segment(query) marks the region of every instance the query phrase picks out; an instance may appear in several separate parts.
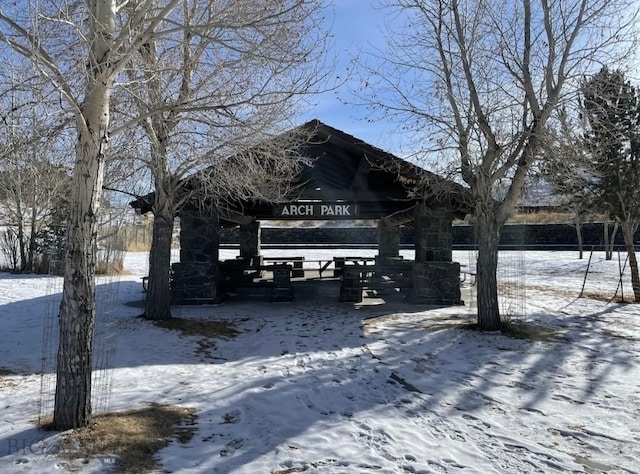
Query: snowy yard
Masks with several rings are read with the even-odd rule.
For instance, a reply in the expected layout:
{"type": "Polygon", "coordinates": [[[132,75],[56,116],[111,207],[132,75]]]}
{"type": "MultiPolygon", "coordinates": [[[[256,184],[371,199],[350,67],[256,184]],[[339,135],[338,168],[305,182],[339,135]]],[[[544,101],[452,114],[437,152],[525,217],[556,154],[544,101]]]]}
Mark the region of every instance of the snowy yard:
{"type": "MultiPolygon", "coordinates": [[[[230,322],[240,334],[230,339],[181,334],[140,319],[141,277],[146,274],[146,254],[129,254],[124,266],[132,274],[100,281],[101,310],[109,321],[108,330],[97,337],[110,339],[108,382],[93,389],[96,408],[112,411],[144,407],[153,402],[196,409],[195,434],[188,443],[173,442],[158,454],[164,471],[186,473],[407,473],[640,472],[640,312],[637,306],[609,301],[615,293],[619,275],[619,260],[604,261],[602,253],[594,254],[582,298],[577,298],[583,284],[587,262],[571,252],[516,252],[503,254],[501,274],[514,275],[526,289],[519,292],[527,315],[513,315],[514,320],[538,324],[552,330],[546,340],[519,339],[496,333],[480,333],[467,327],[474,319],[467,280],[462,288],[466,306],[436,309],[402,303],[357,305],[337,302],[337,287],[326,286],[291,303],[269,303],[259,298],[231,300],[220,306],[174,307],[175,317],[230,322]]],[[[0,472],[108,472],[110,466],[99,459],[72,464],[55,455],[59,435],[35,428],[41,408],[51,403],[51,338],[45,329],[56,313],[61,282],[58,277],[0,274],[0,472]]],[[[454,251],[454,259],[473,269],[472,253],[454,251]]],[[[374,250],[344,250],[343,255],[373,255],[374,250]]],[[[327,258],[340,252],[315,250],[314,258],[327,258]]],[[[625,275],[625,298],[632,294],[625,275]]]]}

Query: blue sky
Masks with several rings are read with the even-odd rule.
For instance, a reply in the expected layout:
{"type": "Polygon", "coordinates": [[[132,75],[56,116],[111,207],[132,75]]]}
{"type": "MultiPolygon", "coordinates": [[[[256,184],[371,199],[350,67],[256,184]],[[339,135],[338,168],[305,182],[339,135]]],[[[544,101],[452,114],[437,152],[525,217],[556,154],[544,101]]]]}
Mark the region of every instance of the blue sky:
{"type": "MultiPolygon", "coordinates": [[[[373,47],[384,48],[382,29],[388,11],[378,8],[379,1],[363,0],[335,0],[335,5],[328,8],[327,20],[332,23],[331,29],[334,49],[328,54],[337,56],[337,74],[341,77],[345,77],[346,69],[352,59],[361,51],[373,47]]],[[[318,104],[303,115],[304,120],[316,118],[327,124],[390,152],[398,152],[397,147],[392,144],[395,124],[381,122],[369,123],[364,120],[367,111],[353,105],[345,105],[336,96],[351,103],[349,90],[346,85],[336,90],[322,94],[317,100],[318,104]]],[[[358,80],[355,75],[352,80],[358,80]]]]}

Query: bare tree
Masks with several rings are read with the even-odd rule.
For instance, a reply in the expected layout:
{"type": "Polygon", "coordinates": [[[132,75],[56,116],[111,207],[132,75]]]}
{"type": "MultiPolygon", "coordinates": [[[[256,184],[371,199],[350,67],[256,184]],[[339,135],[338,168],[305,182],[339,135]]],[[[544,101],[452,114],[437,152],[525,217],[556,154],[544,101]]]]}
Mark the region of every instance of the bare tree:
{"type": "Polygon", "coordinates": [[[48,253],[52,250],[47,244],[49,234],[57,232],[56,226],[63,225],[66,220],[65,212],[58,212],[64,209],[69,185],[69,177],[65,170],[32,156],[23,157],[17,156],[0,172],[0,202],[4,211],[4,225],[15,232],[19,258],[15,271],[45,273],[50,270],[48,253]]]}
{"type": "Polygon", "coordinates": [[[413,131],[419,139],[418,150],[451,164],[469,186],[474,197],[478,249],[477,276],[478,324],[481,329],[493,330],[501,327],[498,301],[496,272],[501,229],[521,197],[527,174],[541,155],[546,124],[566,93],[576,86],[575,79],[599,59],[627,49],[630,32],[635,17],[632,2],[606,0],[549,2],[545,0],[498,1],[494,0],[390,0],[387,5],[397,13],[387,37],[390,52],[375,56],[382,66],[371,67],[362,93],[373,110],[372,117],[378,113],[398,120],[405,131],[413,131]],[[401,19],[405,19],[404,26],[397,26],[401,19]],[[503,186],[505,193],[496,193],[503,186]]]}
{"type": "Polygon", "coordinates": [[[569,110],[565,105],[556,110],[555,118],[548,127],[542,160],[538,167],[538,176],[541,181],[550,185],[555,198],[561,207],[572,213],[578,244],[579,258],[582,259],[584,250],[582,231],[582,226],[587,215],[594,212],[593,200],[594,196],[589,185],[594,177],[589,165],[589,154],[584,142],[584,125],[581,121],[576,108],[569,110]]]}
{"type": "MultiPolygon", "coordinates": [[[[45,79],[55,87],[61,102],[74,117],[77,135],[70,202],[67,251],[62,300],[59,313],[60,339],[57,361],[57,377],[53,425],[60,430],[88,425],[91,417],[91,378],[93,339],[95,320],[95,280],[97,220],[110,141],[117,130],[111,130],[112,95],[119,85],[118,78],[127,81],[127,76],[121,74],[135,56],[156,47],[165,38],[176,39],[176,34],[181,34],[184,47],[200,38],[218,34],[222,45],[233,28],[226,30],[225,25],[235,26],[238,16],[193,16],[192,10],[217,12],[220,5],[229,5],[228,15],[235,11],[252,13],[253,17],[248,21],[267,22],[272,11],[288,10],[293,14],[312,3],[303,1],[267,2],[224,1],[198,0],[86,0],[62,2],[51,0],[43,0],[33,3],[2,5],[0,9],[0,41],[17,53],[29,59],[45,79]]],[[[255,36],[245,38],[257,45],[270,39],[256,30],[255,36]]],[[[233,112],[238,116],[251,113],[252,109],[239,107],[233,112]]],[[[129,124],[123,124],[119,129],[125,129],[144,118],[136,115],[129,124]]],[[[279,65],[271,61],[264,72],[278,71],[279,65]]],[[[216,47],[202,53],[213,59],[217,53],[216,47]]],[[[281,58],[285,59],[290,52],[283,48],[281,58]]],[[[232,62],[240,57],[229,56],[225,60],[232,62]]],[[[304,36],[305,29],[294,34],[304,36]]],[[[215,103],[215,94],[208,98],[215,103]]],[[[186,63],[191,67],[198,63],[186,63]]]]}
{"type": "Polygon", "coordinates": [[[1,97],[8,110],[0,123],[0,200],[4,213],[5,224],[14,233],[17,246],[15,270],[27,272],[49,272],[48,254],[52,249],[48,247],[50,234],[59,232],[53,227],[62,225],[66,219],[65,204],[70,181],[64,155],[60,153],[59,143],[64,143],[67,124],[63,117],[47,114],[50,97],[42,96],[42,90],[34,90],[28,78],[23,78],[18,69],[7,65],[3,72],[1,97]]]}
{"type": "Polygon", "coordinates": [[[49,79],[74,115],[77,134],[77,140],[70,198],[71,205],[67,233],[68,239],[62,298],[59,315],[60,338],[57,361],[57,377],[53,425],[60,429],[75,428],[89,423],[91,412],[91,380],[93,336],[95,321],[95,246],[97,227],[96,218],[100,204],[102,182],[109,140],[110,98],[113,82],[126,60],[117,35],[117,2],[113,0],[100,0],[92,2],[58,5],[56,1],[25,5],[25,9],[16,10],[5,7],[0,11],[1,39],[18,53],[30,59],[43,75],[49,79]],[[86,71],[82,75],[78,73],[78,62],[64,54],[80,50],[86,59],[86,71]],[[77,89],[79,76],[83,87],[77,89]]]}
{"type": "MultiPolygon", "coordinates": [[[[212,200],[218,203],[233,196],[261,199],[278,199],[280,186],[262,186],[267,180],[285,182],[296,169],[297,161],[292,151],[296,137],[280,135],[276,140],[273,136],[293,114],[301,96],[312,94],[326,78],[322,57],[325,50],[326,34],[320,26],[321,2],[317,0],[295,1],[268,0],[261,2],[218,2],[211,4],[184,1],[182,13],[188,22],[203,25],[197,36],[192,30],[176,30],[173,35],[155,36],[138,49],[126,71],[129,81],[123,91],[119,107],[125,115],[136,117],[145,133],[149,146],[147,158],[140,158],[152,177],[154,227],[149,266],[149,282],[145,315],[151,319],[171,318],[169,279],[171,240],[174,216],[182,204],[191,199],[212,200]],[[197,171],[199,183],[196,187],[187,177],[197,171]],[[255,144],[268,142],[256,152],[255,144]]],[[[158,30],[171,28],[172,18],[156,25],[158,30]]]]}

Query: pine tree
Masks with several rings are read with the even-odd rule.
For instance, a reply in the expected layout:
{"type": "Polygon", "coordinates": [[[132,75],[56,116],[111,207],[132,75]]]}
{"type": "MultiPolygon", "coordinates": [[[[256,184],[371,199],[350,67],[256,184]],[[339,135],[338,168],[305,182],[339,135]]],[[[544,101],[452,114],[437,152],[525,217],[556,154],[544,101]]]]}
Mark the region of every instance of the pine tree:
{"type": "Polygon", "coordinates": [[[629,82],[622,71],[610,71],[606,67],[583,83],[581,89],[583,100],[582,107],[589,126],[585,139],[591,154],[594,173],[597,178],[590,184],[597,198],[596,204],[600,211],[606,213],[619,223],[623,234],[626,249],[628,254],[635,300],[640,302],[640,279],[634,245],[634,236],[640,223],[640,90],[629,82]]]}

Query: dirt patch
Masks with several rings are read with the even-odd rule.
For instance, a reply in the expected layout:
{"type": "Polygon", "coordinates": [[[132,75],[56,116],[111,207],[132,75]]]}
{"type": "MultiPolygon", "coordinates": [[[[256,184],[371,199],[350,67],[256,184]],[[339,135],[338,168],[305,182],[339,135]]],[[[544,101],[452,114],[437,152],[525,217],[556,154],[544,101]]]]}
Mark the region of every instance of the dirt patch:
{"type": "Polygon", "coordinates": [[[437,331],[451,329],[475,329],[477,326],[468,315],[446,314],[448,315],[436,315],[424,320],[409,322],[403,320],[401,316],[397,314],[379,316],[366,319],[363,323],[362,328],[364,334],[373,334],[385,328],[400,328],[408,326],[414,328],[418,327],[427,331],[437,331]]]}
{"type": "Polygon", "coordinates": [[[215,321],[197,320],[177,318],[173,318],[168,320],[158,320],[152,322],[157,326],[167,329],[179,331],[183,336],[202,336],[211,338],[213,337],[217,338],[230,339],[236,337],[239,333],[232,322],[226,321],[215,321]]]}
{"type": "Polygon", "coordinates": [[[571,298],[577,298],[592,299],[598,301],[609,303],[624,303],[620,296],[614,297],[614,291],[604,292],[598,292],[590,291],[584,292],[581,297],[579,290],[561,289],[557,289],[540,285],[527,285],[526,291],[529,292],[535,291],[540,293],[557,297],[557,296],[571,298]]]}
{"type": "Polygon", "coordinates": [[[625,303],[629,300],[623,300],[620,296],[616,296],[611,293],[586,292],[582,294],[582,298],[586,298],[608,303],[625,303]]]}
{"type": "Polygon", "coordinates": [[[170,405],[151,404],[147,409],[99,415],[93,417],[91,425],[82,429],[75,430],[63,438],[60,448],[60,456],[72,460],[98,458],[109,464],[113,463],[117,472],[136,473],[145,473],[161,467],[155,457],[156,453],[174,440],[184,444],[194,436],[196,415],[194,409],[170,405]]]}
{"type": "Polygon", "coordinates": [[[239,333],[232,322],[226,321],[213,321],[173,318],[168,320],[153,321],[155,325],[167,329],[179,331],[182,336],[201,337],[197,342],[197,346],[195,353],[203,359],[218,360],[221,359],[215,355],[216,344],[214,339],[223,339],[227,340],[236,337],[239,333]]]}
{"type": "Polygon", "coordinates": [[[604,328],[600,330],[606,336],[618,339],[630,341],[638,341],[639,339],[630,335],[624,334],[608,328],[604,328]]]}
{"type": "Polygon", "coordinates": [[[505,335],[519,339],[523,339],[535,341],[548,342],[553,341],[557,342],[566,340],[566,338],[560,333],[551,329],[534,323],[517,321],[512,320],[504,323],[502,331],[505,335]]]}
{"type": "Polygon", "coordinates": [[[18,385],[16,381],[7,377],[13,376],[18,374],[12,370],[0,367],[0,388],[9,387],[14,387],[18,385]]]}

